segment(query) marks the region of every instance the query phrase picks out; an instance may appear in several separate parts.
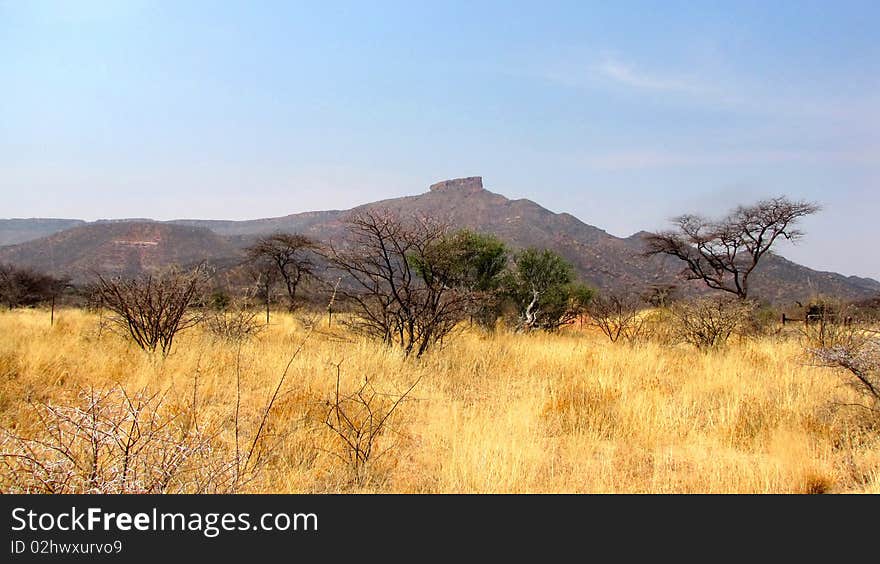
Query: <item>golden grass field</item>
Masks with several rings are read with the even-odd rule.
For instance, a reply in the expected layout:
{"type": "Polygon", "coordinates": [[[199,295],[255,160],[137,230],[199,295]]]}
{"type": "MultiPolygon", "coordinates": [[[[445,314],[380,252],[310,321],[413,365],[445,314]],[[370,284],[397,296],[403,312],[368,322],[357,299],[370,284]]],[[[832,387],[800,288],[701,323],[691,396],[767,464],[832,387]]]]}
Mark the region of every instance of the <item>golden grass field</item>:
{"type": "MultiPolygon", "coordinates": [[[[322,320],[293,361],[269,420],[270,435],[277,439],[265,469],[244,491],[290,493],[335,492],[434,493],[643,492],[647,493],[732,492],[765,493],[880,492],[880,434],[857,408],[839,406],[856,400],[838,372],[808,365],[797,335],[737,341],[721,351],[702,353],[687,346],[609,344],[599,332],[575,327],[558,334],[484,334],[468,328],[420,360],[405,359],[396,351],[346,333],[343,327],[322,320]],[[400,393],[421,376],[418,385],[396,411],[378,442],[384,453],[370,463],[363,480],[353,480],[351,470],[335,455],[344,452],[340,441],[323,423],[336,383],[337,364],[343,391],[353,389],[367,376],[381,392],[400,393]]],[[[60,310],[52,327],[45,309],[0,312],[0,426],[26,435],[34,420],[29,402],[70,403],[81,386],[170,389],[169,404],[187,405],[195,395],[201,419],[217,430],[217,442],[233,441],[236,370],[240,366],[242,430],[252,434],[290,356],[307,334],[301,319],[276,313],[268,329],[240,347],[216,339],[199,327],[181,333],[169,358],[146,354],[115,333],[100,330],[99,315],[78,310],[60,310]]]]}

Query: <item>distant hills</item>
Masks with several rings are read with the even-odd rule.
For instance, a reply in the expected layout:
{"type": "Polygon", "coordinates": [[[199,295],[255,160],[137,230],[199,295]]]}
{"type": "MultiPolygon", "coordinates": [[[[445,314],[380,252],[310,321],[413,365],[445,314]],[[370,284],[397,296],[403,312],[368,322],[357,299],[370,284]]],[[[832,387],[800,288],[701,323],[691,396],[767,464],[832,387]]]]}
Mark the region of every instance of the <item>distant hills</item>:
{"type": "MultiPolygon", "coordinates": [[[[344,218],[354,210],[385,208],[403,217],[425,215],[461,227],[497,235],[515,247],[552,248],[573,263],[584,281],[600,288],[629,287],[642,290],[652,285],[677,285],[684,294],[705,291],[699,283],[683,281],[677,276],[681,266],[669,258],[643,256],[642,232],[626,238],[618,238],[567,213],[554,213],[527,199],[512,200],[484,189],[480,176],[439,182],[421,195],[374,202],[349,210],[317,211],[249,221],[181,220],[162,222],[127,220],[87,223],[80,220],[54,219],[0,219],[0,261],[30,266],[84,280],[95,271],[132,274],[173,264],[189,264],[205,259],[223,267],[241,262],[243,248],[257,236],[278,231],[301,232],[323,241],[336,240],[344,235],[344,218]]],[[[757,296],[777,303],[805,299],[819,294],[851,299],[862,299],[880,294],[880,281],[813,270],[776,255],[765,260],[754,275],[753,289],[757,296]]]]}
{"type": "Polygon", "coordinates": [[[53,234],[73,227],[86,224],[84,220],[66,219],[50,219],[35,218],[31,219],[0,219],[0,246],[17,244],[53,234]]]}
{"type": "Polygon", "coordinates": [[[233,258],[240,254],[241,242],[232,238],[221,236],[206,228],[170,224],[160,222],[126,221],[122,222],[103,222],[83,224],[37,239],[11,246],[0,247],[0,261],[32,267],[47,272],[67,275],[78,281],[88,280],[95,272],[132,275],[161,268],[172,264],[189,265],[203,260],[220,261],[233,258]]]}

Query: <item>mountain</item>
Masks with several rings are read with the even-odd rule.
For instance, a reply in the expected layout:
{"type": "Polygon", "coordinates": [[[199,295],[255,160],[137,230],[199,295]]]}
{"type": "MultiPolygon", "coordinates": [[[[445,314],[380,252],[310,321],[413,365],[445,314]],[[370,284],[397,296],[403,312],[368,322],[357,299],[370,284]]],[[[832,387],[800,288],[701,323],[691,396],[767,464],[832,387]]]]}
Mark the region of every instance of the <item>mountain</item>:
{"type": "MultiPolygon", "coordinates": [[[[698,281],[682,281],[677,275],[681,267],[674,259],[663,257],[644,258],[643,232],[624,238],[615,237],[566,213],[554,213],[527,199],[512,200],[484,189],[480,176],[442,181],[434,184],[424,194],[375,202],[347,210],[320,211],[247,221],[215,221],[186,219],[152,223],[134,222],[92,223],[13,247],[0,247],[0,261],[17,262],[38,266],[44,265],[50,249],[55,248],[54,267],[84,272],[84,267],[130,272],[174,262],[193,262],[202,258],[233,263],[245,243],[256,236],[279,231],[301,232],[323,241],[339,240],[344,234],[344,219],[351,212],[386,209],[402,217],[428,216],[455,226],[495,234],[515,247],[551,248],[573,263],[581,277],[588,283],[604,289],[626,286],[641,289],[654,285],[676,285],[686,294],[706,291],[698,281]],[[57,251],[62,240],[66,244],[64,253],[57,251]]],[[[777,256],[766,258],[755,274],[753,288],[756,295],[775,302],[802,300],[818,294],[832,295],[850,299],[863,299],[880,293],[880,281],[812,270],[777,256]]]]}
{"type": "Polygon", "coordinates": [[[14,218],[12,219],[0,219],[0,246],[20,243],[50,235],[73,227],[86,224],[83,220],[68,219],[14,218]]]}
{"type": "Polygon", "coordinates": [[[230,263],[239,255],[241,246],[235,239],[224,237],[204,228],[155,222],[131,221],[99,222],[77,226],[42,238],[15,245],[0,248],[0,261],[31,267],[42,271],[69,276],[76,282],[86,281],[96,273],[130,275],[158,269],[173,264],[188,266],[204,260],[215,261],[222,264],[230,263]]]}

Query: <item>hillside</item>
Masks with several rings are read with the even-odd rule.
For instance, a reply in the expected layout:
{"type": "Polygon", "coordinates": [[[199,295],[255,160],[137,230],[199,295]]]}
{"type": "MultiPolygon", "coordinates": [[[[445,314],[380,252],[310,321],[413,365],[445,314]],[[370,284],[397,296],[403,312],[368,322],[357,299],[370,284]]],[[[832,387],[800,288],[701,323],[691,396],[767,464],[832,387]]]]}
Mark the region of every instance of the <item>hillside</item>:
{"type": "Polygon", "coordinates": [[[74,227],[86,224],[84,220],[68,219],[30,218],[13,218],[11,219],[0,219],[0,246],[7,245],[12,245],[44,237],[74,227]]]}
{"type": "MultiPolygon", "coordinates": [[[[187,263],[206,258],[233,264],[243,244],[257,235],[280,231],[301,232],[322,241],[338,241],[344,234],[344,220],[348,213],[372,209],[386,209],[402,217],[428,216],[457,227],[495,234],[515,247],[552,248],[572,262],[585,282],[601,288],[629,287],[641,290],[652,285],[677,285],[683,294],[705,291],[701,283],[683,281],[677,276],[681,266],[672,259],[643,257],[642,232],[626,238],[615,237],[566,213],[554,213],[527,199],[512,200],[484,188],[480,176],[445,181],[434,184],[424,194],[375,202],[347,210],[320,211],[247,221],[217,221],[185,219],[151,223],[133,222],[93,223],[20,245],[0,249],[0,260],[81,273],[95,269],[119,272],[135,272],[172,263],[187,263]]],[[[776,302],[800,300],[822,293],[850,299],[864,299],[880,293],[880,281],[812,270],[777,256],[767,258],[755,276],[753,288],[757,296],[776,302]]]]}
{"type": "Polygon", "coordinates": [[[162,268],[174,264],[187,266],[205,260],[227,261],[240,253],[233,239],[220,236],[205,228],[182,226],[156,222],[132,222],[104,222],[82,225],[39,239],[17,245],[0,248],[0,261],[32,267],[43,271],[69,276],[75,281],[86,281],[95,273],[130,275],[162,268]]]}

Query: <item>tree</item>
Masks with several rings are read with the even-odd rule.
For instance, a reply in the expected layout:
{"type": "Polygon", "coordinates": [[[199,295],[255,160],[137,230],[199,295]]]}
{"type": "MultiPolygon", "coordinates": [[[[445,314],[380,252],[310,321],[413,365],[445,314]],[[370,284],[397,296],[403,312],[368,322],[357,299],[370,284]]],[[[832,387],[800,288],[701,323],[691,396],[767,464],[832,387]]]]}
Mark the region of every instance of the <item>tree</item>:
{"type": "Polygon", "coordinates": [[[270,323],[270,305],[272,301],[273,290],[277,283],[279,276],[276,267],[270,262],[264,258],[250,260],[247,264],[245,270],[253,285],[254,294],[262,300],[265,306],[266,325],[270,323]]]}
{"type": "Polygon", "coordinates": [[[801,218],[818,212],[820,208],[817,204],[804,201],[792,201],[784,197],[778,197],[747,206],[740,206],[721,220],[711,220],[695,215],[685,215],[674,219],[675,229],[645,236],[649,255],[667,255],[677,258],[686,264],[682,274],[689,280],[702,280],[709,288],[734,294],[741,299],[747,299],[749,292],[749,278],[763,257],[770,253],[773,246],[781,236],[791,242],[799,240],[804,234],[794,227],[801,218]]]}
{"type": "Polygon", "coordinates": [[[113,322],[133,339],[139,347],[150,352],[160,349],[164,357],[170,353],[174,338],[181,331],[199,323],[204,315],[190,308],[203,294],[207,278],[206,267],[202,264],[191,271],[183,272],[174,269],[158,274],[148,274],[135,278],[106,278],[99,275],[96,290],[103,306],[110,310],[113,322]]]}
{"type": "Polygon", "coordinates": [[[487,328],[492,328],[500,314],[500,291],[508,259],[508,250],[505,244],[493,235],[476,233],[466,229],[462,229],[445,236],[435,244],[430,246],[426,257],[412,257],[411,262],[418,271],[428,270],[421,261],[428,260],[436,267],[440,266],[450,274],[449,284],[458,290],[465,292],[473,298],[474,307],[470,314],[471,320],[487,328]]]}
{"type": "MultiPolygon", "coordinates": [[[[295,309],[297,291],[304,280],[314,275],[316,243],[308,237],[297,233],[277,233],[261,238],[246,250],[250,260],[265,265],[260,270],[263,274],[262,279],[263,285],[271,286],[273,277],[265,273],[269,268],[273,268],[278,277],[284,284],[288,300],[288,308],[291,312],[295,309]]],[[[271,292],[267,288],[266,295],[271,292]]]]}
{"type": "Polygon", "coordinates": [[[594,292],[584,285],[575,283],[573,266],[560,256],[549,250],[526,249],[515,254],[513,267],[506,275],[504,281],[504,293],[517,310],[517,330],[541,329],[552,331],[572,322],[582,315],[594,292]]]}
{"type": "Polygon", "coordinates": [[[355,317],[349,324],[356,330],[382,340],[385,344],[401,346],[406,355],[420,356],[447,335],[473,310],[474,294],[458,285],[460,273],[457,262],[441,251],[448,234],[446,227],[427,218],[404,222],[388,211],[371,210],[351,215],[346,222],[348,236],[341,247],[330,246],[328,254],[331,264],[342,276],[337,295],[354,309],[355,317]]]}
{"type": "Polygon", "coordinates": [[[55,298],[69,285],[68,279],[58,278],[27,268],[22,268],[6,264],[0,264],[0,303],[11,309],[17,307],[30,307],[47,302],[54,302],[55,298]]]}

